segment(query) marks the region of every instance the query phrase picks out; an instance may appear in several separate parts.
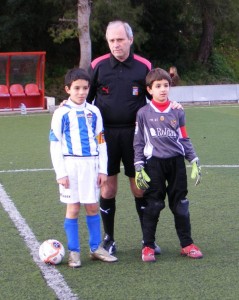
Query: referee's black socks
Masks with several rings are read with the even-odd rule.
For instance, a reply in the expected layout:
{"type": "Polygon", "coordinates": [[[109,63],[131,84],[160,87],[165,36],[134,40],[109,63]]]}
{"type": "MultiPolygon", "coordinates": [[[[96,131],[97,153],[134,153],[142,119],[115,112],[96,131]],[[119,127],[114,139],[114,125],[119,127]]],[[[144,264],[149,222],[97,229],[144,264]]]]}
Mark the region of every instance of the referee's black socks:
{"type": "Polygon", "coordinates": [[[100,211],[104,229],[105,233],[109,235],[110,236],[113,241],[114,239],[114,220],[116,208],[116,202],[115,198],[106,199],[101,196],[100,199],[100,211]]]}

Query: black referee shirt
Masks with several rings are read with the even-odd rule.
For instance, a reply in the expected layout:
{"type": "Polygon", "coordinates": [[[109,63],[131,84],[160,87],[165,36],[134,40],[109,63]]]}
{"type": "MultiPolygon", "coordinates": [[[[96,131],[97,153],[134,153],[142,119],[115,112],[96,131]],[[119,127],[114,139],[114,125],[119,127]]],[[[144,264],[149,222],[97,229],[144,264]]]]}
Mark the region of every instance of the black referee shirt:
{"type": "Polygon", "coordinates": [[[137,111],[146,104],[146,97],[150,97],[146,92],[145,78],[151,68],[151,63],[146,59],[135,54],[131,53],[127,59],[123,62],[118,61],[113,55],[109,53],[98,58],[92,61],[90,69],[91,79],[91,86],[87,101],[92,102],[95,98],[95,105],[100,109],[105,127],[116,127],[135,126],[136,116],[137,111]]]}

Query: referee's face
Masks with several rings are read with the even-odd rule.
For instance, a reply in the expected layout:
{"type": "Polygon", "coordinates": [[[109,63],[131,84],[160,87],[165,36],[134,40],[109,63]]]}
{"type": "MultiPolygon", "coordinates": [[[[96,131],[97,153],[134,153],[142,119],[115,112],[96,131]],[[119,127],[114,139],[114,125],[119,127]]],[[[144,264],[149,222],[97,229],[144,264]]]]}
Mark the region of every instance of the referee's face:
{"type": "Polygon", "coordinates": [[[113,26],[109,28],[108,27],[107,35],[107,39],[110,50],[113,56],[120,61],[125,61],[128,57],[130,52],[130,48],[132,44],[133,40],[133,38],[129,38],[126,33],[125,29],[123,25],[116,25],[118,26],[113,26]]]}
{"type": "Polygon", "coordinates": [[[85,80],[81,79],[79,79],[77,80],[72,82],[70,88],[66,86],[65,89],[66,91],[69,95],[72,102],[79,105],[83,103],[85,101],[89,91],[89,82],[85,80]]]}

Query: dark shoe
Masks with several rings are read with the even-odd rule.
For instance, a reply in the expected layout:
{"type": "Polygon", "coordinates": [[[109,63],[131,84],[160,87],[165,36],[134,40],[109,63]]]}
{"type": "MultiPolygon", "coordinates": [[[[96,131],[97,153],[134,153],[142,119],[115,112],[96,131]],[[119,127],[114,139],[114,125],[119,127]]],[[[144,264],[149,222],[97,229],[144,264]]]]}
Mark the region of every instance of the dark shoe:
{"type": "Polygon", "coordinates": [[[154,249],[154,254],[156,255],[160,255],[161,253],[161,249],[155,242],[154,244],[155,248],[154,249]]]}
{"type": "Polygon", "coordinates": [[[111,255],[116,253],[116,248],[115,241],[112,239],[111,238],[109,235],[105,234],[102,244],[102,247],[111,255]]]}

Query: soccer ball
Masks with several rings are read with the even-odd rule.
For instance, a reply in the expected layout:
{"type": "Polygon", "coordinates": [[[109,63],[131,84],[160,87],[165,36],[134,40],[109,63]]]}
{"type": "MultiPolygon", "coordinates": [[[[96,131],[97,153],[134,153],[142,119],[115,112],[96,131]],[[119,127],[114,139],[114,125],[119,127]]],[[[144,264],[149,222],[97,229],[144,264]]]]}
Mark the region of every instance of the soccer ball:
{"type": "Polygon", "coordinates": [[[58,240],[52,239],[48,239],[41,244],[39,248],[39,256],[41,260],[47,264],[49,264],[56,265],[61,263],[65,255],[65,250],[63,246],[58,240]]]}

